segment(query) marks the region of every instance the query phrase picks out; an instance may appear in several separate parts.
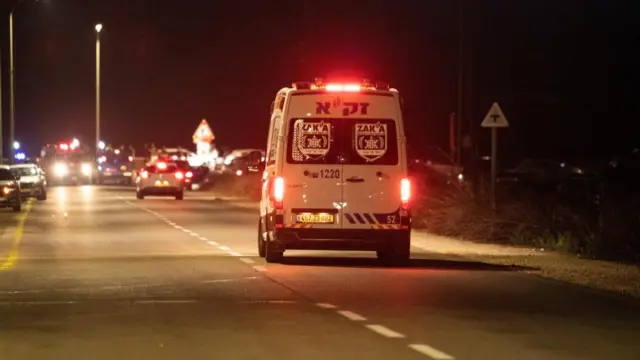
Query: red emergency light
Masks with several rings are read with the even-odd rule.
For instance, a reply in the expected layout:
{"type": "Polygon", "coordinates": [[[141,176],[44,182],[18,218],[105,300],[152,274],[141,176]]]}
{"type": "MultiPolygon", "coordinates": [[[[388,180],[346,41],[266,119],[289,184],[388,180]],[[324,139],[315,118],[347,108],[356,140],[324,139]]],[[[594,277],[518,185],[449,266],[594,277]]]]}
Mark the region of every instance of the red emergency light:
{"type": "Polygon", "coordinates": [[[325,89],[330,92],[358,92],[361,90],[361,86],[358,84],[340,84],[330,83],[332,84],[327,84],[325,85],[325,89]]]}
{"type": "Polygon", "coordinates": [[[60,145],[60,149],[65,151],[68,150],[69,150],[69,145],[65,143],[61,143],[60,145]]]}

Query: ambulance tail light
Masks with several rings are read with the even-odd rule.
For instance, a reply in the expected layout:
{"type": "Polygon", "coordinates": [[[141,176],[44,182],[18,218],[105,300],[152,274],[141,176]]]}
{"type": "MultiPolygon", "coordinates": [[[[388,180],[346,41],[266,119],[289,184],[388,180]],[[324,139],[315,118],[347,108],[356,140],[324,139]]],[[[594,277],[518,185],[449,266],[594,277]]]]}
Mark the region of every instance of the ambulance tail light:
{"type": "Polygon", "coordinates": [[[274,181],[273,189],[273,193],[274,207],[277,209],[282,209],[283,207],[284,190],[285,190],[284,182],[284,178],[282,177],[276,177],[274,181]]]}
{"type": "Polygon", "coordinates": [[[193,173],[191,171],[187,171],[185,175],[186,178],[191,178],[193,177],[193,173]]]}
{"type": "Polygon", "coordinates": [[[148,171],[144,170],[140,173],[140,176],[144,179],[145,179],[149,178],[149,174],[148,171]]]}
{"type": "Polygon", "coordinates": [[[409,179],[405,178],[404,177],[401,181],[400,188],[401,198],[402,208],[404,209],[408,209],[409,207],[410,200],[411,196],[411,184],[409,179]]]}
{"type": "Polygon", "coordinates": [[[178,171],[178,172],[175,173],[175,176],[177,180],[181,180],[184,179],[184,175],[183,173],[178,171]]]}

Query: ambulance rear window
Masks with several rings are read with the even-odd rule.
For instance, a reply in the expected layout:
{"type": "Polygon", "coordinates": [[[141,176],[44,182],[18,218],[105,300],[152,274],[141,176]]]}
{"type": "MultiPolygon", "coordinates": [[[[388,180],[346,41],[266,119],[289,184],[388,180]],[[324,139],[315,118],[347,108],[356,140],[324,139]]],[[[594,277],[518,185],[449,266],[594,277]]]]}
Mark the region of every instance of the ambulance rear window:
{"type": "Polygon", "coordinates": [[[292,164],[342,164],[365,165],[396,165],[398,161],[398,150],[396,121],[389,119],[314,118],[304,118],[302,119],[291,119],[288,130],[287,161],[292,164]]]}

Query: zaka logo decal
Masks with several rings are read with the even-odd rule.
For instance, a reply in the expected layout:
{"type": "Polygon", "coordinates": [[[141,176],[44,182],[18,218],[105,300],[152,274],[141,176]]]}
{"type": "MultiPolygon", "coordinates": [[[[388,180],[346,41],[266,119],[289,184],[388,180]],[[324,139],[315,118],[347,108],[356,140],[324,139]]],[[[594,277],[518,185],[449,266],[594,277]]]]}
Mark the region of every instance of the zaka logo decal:
{"type": "Polygon", "coordinates": [[[331,141],[331,125],[322,121],[318,122],[310,122],[299,119],[294,124],[294,134],[293,134],[296,144],[292,155],[295,161],[301,161],[309,159],[318,159],[324,157],[329,153],[331,141]]]}
{"type": "Polygon", "coordinates": [[[387,125],[379,123],[375,124],[367,124],[355,123],[355,140],[356,152],[363,158],[369,162],[372,162],[384,156],[387,150],[387,125]]]}

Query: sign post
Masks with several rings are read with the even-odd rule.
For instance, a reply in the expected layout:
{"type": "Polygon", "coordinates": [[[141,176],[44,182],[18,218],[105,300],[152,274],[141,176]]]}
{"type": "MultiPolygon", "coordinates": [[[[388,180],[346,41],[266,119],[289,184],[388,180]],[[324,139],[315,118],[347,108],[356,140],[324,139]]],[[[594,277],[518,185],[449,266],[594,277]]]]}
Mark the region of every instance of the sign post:
{"type": "Polygon", "coordinates": [[[481,124],[482,127],[489,128],[491,129],[491,203],[492,211],[495,213],[497,207],[496,192],[497,170],[497,164],[498,128],[507,128],[509,125],[508,121],[498,103],[494,102],[488,112],[481,124]]]}

